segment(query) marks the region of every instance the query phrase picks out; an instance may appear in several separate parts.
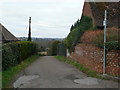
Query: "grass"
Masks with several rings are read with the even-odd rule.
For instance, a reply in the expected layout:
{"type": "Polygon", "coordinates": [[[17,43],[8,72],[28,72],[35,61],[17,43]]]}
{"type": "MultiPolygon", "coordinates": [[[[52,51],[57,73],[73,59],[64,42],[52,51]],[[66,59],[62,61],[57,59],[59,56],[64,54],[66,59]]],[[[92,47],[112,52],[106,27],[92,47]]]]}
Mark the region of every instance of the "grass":
{"type": "Polygon", "coordinates": [[[107,79],[105,78],[99,75],[101,74],[97,72],[89,69],[85,67],[81,64],[80,64],[74,60],[68,58],[63,56],[55,56],[55,58],[59,60],[72,65],[81,71],[85,73],[90,77],[93,77],[103,79],[107,79]]]}
{"type": "Polygon", "coordinates": [[[38,55],[34,55],[30,57],[25,60],[20,64],[16,66],[12,67],[7,70],[2,72],[2,88],[10,88],[11,86],[11,82],[12,80],[15,76],[17,74],[23,70],[23,69],[29,65],[39,57],[38,55]]]}
{"type": "Polygon", "coordinates": [[[0,90],[2,87],[2,72],[0,72],[0,90]]]}

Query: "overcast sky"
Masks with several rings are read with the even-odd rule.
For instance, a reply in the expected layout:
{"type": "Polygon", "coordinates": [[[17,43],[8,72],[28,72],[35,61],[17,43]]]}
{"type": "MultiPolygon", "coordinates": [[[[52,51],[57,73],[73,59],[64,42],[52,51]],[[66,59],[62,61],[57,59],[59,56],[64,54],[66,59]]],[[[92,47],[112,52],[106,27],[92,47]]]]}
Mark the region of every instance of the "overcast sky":
{"type": "Polygon", "coordinates": [[[0,0],[0,7],[2,12],[0,12],[2,16],[0,16],[0,23],[4,25],[8,30],[16,36],[19,37],[26,37],[28,34],[28,27],[27,29],[28,24],[28,20],[31,15],[32,19],[32,37],[49,38],[63,38],[67,36],[70,30],[71,25],[79,18],[81,17],[82,10],[84,2],[84,0],[0,0]]]}

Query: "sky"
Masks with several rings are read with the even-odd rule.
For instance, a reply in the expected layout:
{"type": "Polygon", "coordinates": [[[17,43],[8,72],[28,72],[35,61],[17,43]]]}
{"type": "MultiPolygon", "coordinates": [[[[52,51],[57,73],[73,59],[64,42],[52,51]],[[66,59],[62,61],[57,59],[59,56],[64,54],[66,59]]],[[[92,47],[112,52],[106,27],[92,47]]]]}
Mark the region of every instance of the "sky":
{"type": "Polygon", "coordinates": [[[64,38],[69,34],[71,25],[79,19],[81,18],[82,11],[84,3],[84,0],[0,0],[0,23],[4,25],[11,33],[17,37],[27,37],[28,35],[28,23],[29,17],[32,17],[32,37],[47,38],[64,38]]]}

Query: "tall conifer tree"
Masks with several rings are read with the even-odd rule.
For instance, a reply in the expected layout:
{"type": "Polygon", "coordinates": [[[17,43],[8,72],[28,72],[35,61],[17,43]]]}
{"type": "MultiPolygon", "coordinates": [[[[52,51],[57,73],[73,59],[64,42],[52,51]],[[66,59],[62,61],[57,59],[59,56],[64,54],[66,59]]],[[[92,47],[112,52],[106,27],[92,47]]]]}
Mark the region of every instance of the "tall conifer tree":
{"type": "Polygon", "coordinates": [[[29,17],[29,28],[28,39],[27,41],[31,41],[31,17],[29,17]]]}

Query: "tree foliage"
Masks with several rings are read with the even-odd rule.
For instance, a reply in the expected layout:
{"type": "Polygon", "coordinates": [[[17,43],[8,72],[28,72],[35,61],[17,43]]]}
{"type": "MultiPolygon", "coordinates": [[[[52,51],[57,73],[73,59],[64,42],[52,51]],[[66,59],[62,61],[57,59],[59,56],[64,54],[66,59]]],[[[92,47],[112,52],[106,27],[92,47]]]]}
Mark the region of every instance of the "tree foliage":
{"type": "Polygon", "coordinates": [[[2,46],[2,70],[4,70],[8,69],[8,68],[16,65],[20,63],[27,58],[32,55],[36,53],[37,51],[37,45],[35,43],[28,41],[18,41],[20,42],[15,42],[4,44],[2,46]]]}
{"type": "Polygon", "coordinates": [[[80,38],[86,30],[90,30],[88,29],[92,28],[93,24],[92,23],[92,19],[90,17],[82,15],[81,20],[78,19],[76,23],[75,21],[75,24],[71,26],[71,29],[69,35],[65,38],[64,42],[69,50],[71,51],[69,52],[74,51],[74,46],[76,46],[76,45],[80,40],[80,38]]]}
{"type": "Polygon", "coordinates": [[[52,55],[57,55],[57,50],[58,44],[61,42],[59,41],[54,41],[52,44],[52,49],[51,47],[52,51],[52,55]]]}

